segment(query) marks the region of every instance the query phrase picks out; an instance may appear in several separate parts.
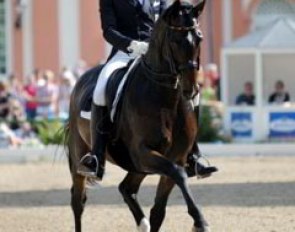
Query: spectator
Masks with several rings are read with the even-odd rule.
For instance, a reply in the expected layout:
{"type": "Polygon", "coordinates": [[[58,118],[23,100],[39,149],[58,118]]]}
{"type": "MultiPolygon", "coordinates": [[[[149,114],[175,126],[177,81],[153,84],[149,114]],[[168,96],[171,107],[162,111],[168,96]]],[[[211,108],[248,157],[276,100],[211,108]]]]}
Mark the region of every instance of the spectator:
{"type": "Polygon", "coordinates": [[[10,147],[16,147],[20,146],[21,142],[14,133],[8,126],[6,123],[1,123],[0,121],[0,135],[1,141],[0,146],[1,148],[6,147],[12,146],[10,147]]]}
{"type": "Polygon", "coordinates": [[[81,59],[81,60],[78,61],[74,69],[74,73],[77,79],[81,77],[87,70],[87,65],[85,61],[81,59]]]}
{"type": "Polygon", "coordinates": [[[212,80],[209,78],[205,78],[204,82],[204,86],[201,89],[201,98],[203,103],[209,105],[217,100],[216,93],[216,92],[213,86],[212,85],[212,80]]]}
{"type": "Polygon", "coordinates": [[[284,87],[284,82],[280,80],[275,83],[275,92],[270,95],[269,99],[269,103],[274,104],[282,104],[290,101],[290,97],[289,93],[285,91],[284,87]]]}
{"type": "Polygon", "coordinates": [[[25,121],[25,114],[22,103],[17,99],[16,98],[12,98],[11,100],[10,98],[9,105],[10,107],[8,121],[9,119],[9,125],[10,129],[15,130],[20,128],[22,122],[25,121]]]}
{"type": "Polygon", "coordinates": [[[255,97],[253,93],[253,84],[250,82],[246,82],[244,85],[244,92],[239,95],[236,100],[236,104],[239,105],[246,105],[251,106],[255,105],[255,97]]]}
{"type": "Polygon", "coordinates": [[[9,82],[9,93],[10,93],[12,98],[15,99],[23,104],[24,103],[23,92],[23,83],[21,79],[16,76],[12,74],[10,77],[9,82]]]}
{"type": "Polygon", "coordinates": [[[8,127],[6,123],[0,123],[0,137],[1,139],[0,144],[0,148],[14,147],[15,148],[23,146],[30,147],[35,146],[33,147],[39,146],[39,148],[41,144],[36,134],[32,128],[31,124],[27,122],[25,122],[20,125],[19,129],[15,130],[12,130],[12,129],[8,127]]]}
{"type": "Polygon", "coordinates": [[[37,110],[38,104],[36,99],[37,95],[37,84],[36,75],[32,74],[28,79],[26,86],[24,88],[23,94],[25,101],[25,108],[27,119],[30,121],[34,120],[37,115],[37,110]]]}
{"type": "Polygon", "coordinates": [[[40,80],[38,80],[38,87],[37,92],[38,106],[37,111],[40,116],[47,119],[51,118],[55,118],[57,116],[57,112],[58,106],[57,108],[58,93],[58,89],[55,83],[54,77],[55,79],[54,73],[48,70],[44,72],[44,74],[40,80]]]}
{"type": "Polygon", "coordinates": [[[39,84],[39,80],[44,80],[43,75],[43,74],[39,69],[35,69],[33,72],[34,77],[35,75],[35,79],[37,86],[39,84]]]}
{"type": "Polygon", "coordinates": [[[69,109],[69,105],[71,93],[74,87],[75,83],[75,77],[73,73],[69,70],[65,70],[62,74],[59,89],[59,95],[58,99],[59,105],[59,114],[60,118],[68,118],[69,109]]]}
{"type": "Polygon", "coordinates": [[[210,79],[211,81],[211,86],[215,89],[216,99],[220,100],[220,77],[217,64],[212,63],[205,65],[205,77],[210,79]]]}
{"type": "Polygon", "coordinates": [[[10,95],[4,82],[0,81],[0,119],[3,120],[7,119],[7,117],[9,116],[9,112],[10,106],[9,108],[10,95]]]}

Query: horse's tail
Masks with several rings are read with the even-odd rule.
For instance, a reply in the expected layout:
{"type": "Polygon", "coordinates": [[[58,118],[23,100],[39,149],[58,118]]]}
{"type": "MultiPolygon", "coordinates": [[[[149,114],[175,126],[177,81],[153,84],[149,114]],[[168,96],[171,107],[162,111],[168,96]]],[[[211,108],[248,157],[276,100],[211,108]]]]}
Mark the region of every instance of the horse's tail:
{"type": "Polygon", "coordinates": [[[64,145],[65,153],[68,159],[68,162],[70,171],[72,171],[72,166],[73,162],[70,153],[71,155],[70,148],[71,150],[70,141],[70,120],[68,120],[68,121],[64,126],[64,145]]]}
{"type": "Polygon", "coordinates": [[[66,155],[67,155],[69,167],[71,174],[75,173],[75,164],[76,160],[75,147],[75,134],[78,133],[77,128],[77,121],[75,117],[76,115],[74,104],[75,97],[75,93],[73,92],[71,97],[69,109],[69,117],[67,123],[65,123],[64,128],[64,146],[66,155]]]}

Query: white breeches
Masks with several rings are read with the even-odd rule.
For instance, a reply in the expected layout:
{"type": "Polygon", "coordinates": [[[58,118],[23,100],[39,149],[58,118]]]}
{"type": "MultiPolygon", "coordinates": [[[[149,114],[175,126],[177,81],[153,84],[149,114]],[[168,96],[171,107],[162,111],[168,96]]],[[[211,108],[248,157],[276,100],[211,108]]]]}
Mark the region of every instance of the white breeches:
{"type": "Polygon", "coordinates": [[[108,80],[112,73],[118,69],[125,67],[126,67],[130,60],[135,59],[132,56],[125,53],[121,51],[118,51],[105,65],[100,74],[94,91],[93,98],[93,102],[97,105],[101,106],[105,106],[106,104],[106,88],[108,80]]]}

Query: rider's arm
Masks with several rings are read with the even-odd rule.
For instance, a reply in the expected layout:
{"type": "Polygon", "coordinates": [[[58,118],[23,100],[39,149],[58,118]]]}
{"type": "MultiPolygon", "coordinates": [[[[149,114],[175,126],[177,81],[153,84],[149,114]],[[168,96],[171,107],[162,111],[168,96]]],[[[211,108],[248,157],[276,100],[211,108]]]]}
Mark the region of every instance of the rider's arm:
{"type": "Polygon", "coordinates": [[[100,0],[100,11],[102,27],[104,37],[110,44],[116,48],[125,52],[128,52],[127,48],[128,48],[132,40],[132,39],[126,36],[125,36],[117,30],[117,21],[113,7],[113,4],[111,0],[100,0]]]}

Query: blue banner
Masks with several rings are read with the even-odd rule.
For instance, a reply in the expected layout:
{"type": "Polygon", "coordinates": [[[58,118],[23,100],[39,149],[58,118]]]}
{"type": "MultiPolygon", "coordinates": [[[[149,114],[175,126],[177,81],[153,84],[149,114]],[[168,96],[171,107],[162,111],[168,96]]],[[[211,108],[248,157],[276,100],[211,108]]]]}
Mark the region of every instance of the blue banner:
{"type": "Polygon", "coordinates": [[[231,114],[231,132],[233,137],[241,137],[248,138],[252,137],[253,133],[253,124],[252,113],[250,112],[234,112],[232,113],[231,114]]]}
{"type": "Polygon", "coordinates": [[[273,112],[269,114],[269,136],[272,137],[295,137],[295,112],[273,112]]]}

